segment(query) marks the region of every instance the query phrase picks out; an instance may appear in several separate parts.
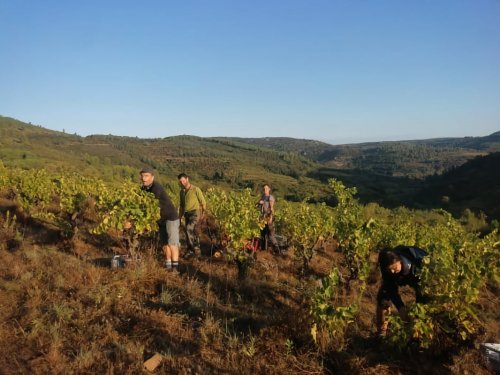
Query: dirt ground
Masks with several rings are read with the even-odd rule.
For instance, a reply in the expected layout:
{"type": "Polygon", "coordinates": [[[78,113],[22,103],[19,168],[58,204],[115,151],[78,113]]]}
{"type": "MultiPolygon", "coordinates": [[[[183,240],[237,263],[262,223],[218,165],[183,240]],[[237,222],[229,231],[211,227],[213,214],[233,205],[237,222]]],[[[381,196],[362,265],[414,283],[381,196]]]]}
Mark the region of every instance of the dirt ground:
{"type": "MultiPolygon", "coordinates": [[[[139,260],[117,269],[111,267],[111,257],[126,250],[119,235],[94,236],[81,229],[79,237],[71,241],[64,239],[56,228],[42,221],[26,218],[11,201],[4,199],[0,204],[0,374],[102,374],[146,373],[143,363],[157,352],[163,357],[154,373],[183,374],[488,374],[493,372],[486,365],[478,344],[484,342],[499,342],[499,295],[497,285],[483,290],[478,306],[481,326],[475,340],[440,353],[420,350],[410,347],[400,353],[374,337],[375,298],[379,282],[374,253],[368,289],[360,296],[362,303],[356,322],[350,326],[341,343],[333,343],[331,350],[319,347],[312,341],[308,302],[313,288],[335,266],[342,268],[342,257],[332,242],[317,249],[306,275],[300,278],[291,248],[285,255],[276,255],[269,251],[258,252],[256,263],[245,279],[239,279],[234,264],[214,255],[217,248],[207,235],[208,228],[202,228],[202,254],[190,259],[181,259],[180,274],[168,272],[163,266],[162,256],[156,252],[153,242],[147,242],[139,260]],[[7,221],[7,213],[17,215],[14,223],[7,221]]],[[[404,290],[403,298],[412,299],[412,291],[404,290]]],[[[359,293],[354,282],[347,293],[359,293]]]]}

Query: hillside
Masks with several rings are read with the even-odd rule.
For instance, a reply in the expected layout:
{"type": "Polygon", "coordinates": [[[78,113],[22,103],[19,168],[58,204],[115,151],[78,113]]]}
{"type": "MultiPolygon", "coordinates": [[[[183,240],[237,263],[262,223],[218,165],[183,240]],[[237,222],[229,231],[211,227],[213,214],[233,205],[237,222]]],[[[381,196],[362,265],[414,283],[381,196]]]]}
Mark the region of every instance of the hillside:
{"type": "Polygon", "coordinates": [[[49,130],[6,117],[0,117],[0,158],[5,165],[26,168],[45,168],[51,170],[74,170],[86,175],[97,176],[106,180],[129,178],[136,179],[138,170],[145,164],[155,167],[160,173],[160,179],[171,182],[176,181],[176,177],[180,172],[185,172],[192,176],[194,181],[202,186],[219,185],[225,187],[238,189],[248,187],[257,190],[262,182],[270,182],[278,196],[293,200],[301,200],[307,197],[318,200],[326,195],[324,184],[306,176],[309,172],[318,168],[319,164],[291,152],[279,152],[238,142],[191,136],[178,136],[159,139],[144,139],[106,135],[95,135],[84,137],[49,130]]]}
{"type": "Polygon", "coordinates": [[[414,197],[414,202],[424,207],[442,207],[451,212],[458,215],[466,209],[470,209],[474,211],[483,211],[488,217],[493,218],[500,219],[500,175],[498,172],[500,169],[500,151],[483,157],[477,157],[471,160],[459,167],[453,169],[440,176],[435,176],[426,180],[425,185],[414,197]]]}
{"type": "Polygon", "coordinates": [[[481,159],[473,159],[500,150],[500,132],[483,137],[449,138],[412,141],[368,143],[336,146],[317,141],[288,138],[204,138],[192,136],[177,136],[153,139],[107,135],[94,135],[85,137],[50,130],[6,117],[0,117],[0,159],[4,165],[26,168],[44,168],[56,171],[71,170],[109,180],[137,179],[137,172],[145,163],[154,167],[160,172],[160,180],[176,188],[176,175],[181,172],[187,172],[195,182],[205,188],[216,185],[229,189],[251,188],[256,194],[263,182],[270,182],[277,197],[292,200],[329,201],[326,183],[328,178],[339,178],[349,186],[357,186],[359,199],[365,203],[374,202],[390,208],[405,205],[411,207],[445,207],[458,216],[467,206],[476,212],[483,211],[491,218],[500,218],[492,197],[499,185],[497,180],[491,181],[490,177],[497,174],[498,164],[487,162],[480,168],[481,159]],[[477,160],[469,167],[456,169],[471,159],[477,160]],[[465,172],[465,177],[458,177],[462,172],[478,168],[475,172],[465,172]],[[448,179],[453,187],[450,191],[448,179]],[[468,180],[475,183],[463,183],[468,180]]]}
{"type": "Polygon", "coordinates": [[[440,175],[430,176],[422,180],[403,177],[386,176],[361,170],[348,170],[325,168],[319,169],[310,176],[325,181],[329,178],[334,177],[344,181],[348,186],[357,186],[359,197],[364,203],[375,202],[383,206],[392,208],[403,205],[407,207],[421,209],[444,208],[459,218],[465,209],[469,209],[476,213],[483,212],[490,219],[500,219],[500,176],[498,172],[500,168],[500,153],[496,152],[485,156],[478,156],[471,160],[440,175]]]}
{"type": "Polygon", "coordinates": [[[91,137],[87,138],[50,130],[6,117],[0,117],[0,158],[4,165],[26,168],[44,168],[55,171],[64,170],[73,170],[89,176],[101,176],[106,179],[129,177],[135,171],[134,166],[138,168],[140,164],[136,159],[106,143],[95,140],[91,137]]]}
{"type": "Polygon", "coordinates": [[[317,141],[290,139],[292,138],[262,138],[238,139],[238,141],[281,151],[295,151],[302,155],[322,164],[323,168],[330,168],[334,170],[361,170],[383,175],[397,177],[423,178],[436,174],[440,174],[450,169],[460,165],[477,156],[500,151],[500,131],[487,136],[481,137],[446,138],[406,141],[376,142],[344,145],[331,145],[317,141]]]}

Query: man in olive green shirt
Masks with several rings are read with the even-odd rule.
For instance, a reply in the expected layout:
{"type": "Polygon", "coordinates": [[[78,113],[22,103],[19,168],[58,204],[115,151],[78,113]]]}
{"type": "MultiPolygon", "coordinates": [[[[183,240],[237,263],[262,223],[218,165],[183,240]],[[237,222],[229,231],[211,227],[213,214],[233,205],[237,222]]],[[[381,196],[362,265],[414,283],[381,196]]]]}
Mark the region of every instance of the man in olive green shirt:
{"type": "Polygon", "coordinates": [[[200,243],[198,234],[196,230],[196,226],[199,220],[203,219],[204,213],[206,209],[206,204],[204,196],[199,187],[192,185],[189,181],[189,177],[184,173],[178,174],[178,179],[181,186],[180,199],[179,216],[185,218],[185,231],[187,243],[187,251],[185,256],[189,257],[201,252],[200,247],[200,243]]]}

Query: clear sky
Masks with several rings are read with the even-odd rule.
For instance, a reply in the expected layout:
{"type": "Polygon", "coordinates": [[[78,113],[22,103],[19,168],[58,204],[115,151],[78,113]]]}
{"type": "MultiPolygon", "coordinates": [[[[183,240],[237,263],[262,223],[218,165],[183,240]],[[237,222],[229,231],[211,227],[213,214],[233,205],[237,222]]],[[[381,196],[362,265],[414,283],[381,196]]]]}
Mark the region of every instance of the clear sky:
{"type": "Polygon", "coordinates": [[[121,1],[1,0],[0,5],[0,114],[67,133],[128,135],[144,138],[178,135],[258,137],[277,136],[325,140],[334,143],[443,137],[482,136],[500,130],[500,0],[175,0],[121,1]]]}

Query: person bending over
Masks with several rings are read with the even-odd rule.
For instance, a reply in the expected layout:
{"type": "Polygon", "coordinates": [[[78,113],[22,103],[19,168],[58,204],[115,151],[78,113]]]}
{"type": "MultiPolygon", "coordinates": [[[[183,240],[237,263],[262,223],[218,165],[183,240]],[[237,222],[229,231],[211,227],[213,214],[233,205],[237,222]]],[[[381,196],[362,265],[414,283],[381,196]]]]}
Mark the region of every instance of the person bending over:
{"type": "Polygon", "coordinates": [[[425,250],[411,246],[399,245],[393,249],[387,248],[382,250],[379,254],[378,263],[382,276],[382,283],[377,295],[377,309],[376,313],[377,325],[377,332],[380,338],[386,336],[388,325],[388,317],[390,313],[391,306],[391,302],[395,305],[402,319],[407,320],[408,318],[406,309],[399,293],[399,286],[410,285],[415,291],[417,303],[423,303],[427,300],[421,293],[419,276],[423,260],[427,253],[425,250]]]}
{"type": "Polygon", "coordinates": [[[142,190],[152,193],[158,199],[160,208],[160,220],[158,221],[161,246],[166,259],[166,266],[168,270],[172,270],[178,273],[179,255],[179,218],[177,210],[161,184],[155,180],[155,172],[152,168],[144,167],[140,172],[140,176],[142,184],[142,190]]]}

